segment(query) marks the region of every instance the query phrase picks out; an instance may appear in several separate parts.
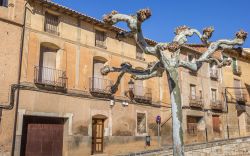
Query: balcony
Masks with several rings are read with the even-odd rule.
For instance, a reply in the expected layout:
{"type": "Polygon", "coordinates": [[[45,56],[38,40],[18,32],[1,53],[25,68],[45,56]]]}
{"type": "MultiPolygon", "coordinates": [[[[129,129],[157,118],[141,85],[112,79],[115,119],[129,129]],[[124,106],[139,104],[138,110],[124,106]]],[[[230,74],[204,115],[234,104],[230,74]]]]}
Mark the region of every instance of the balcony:
{"type": "Polygon", "coordinates": [[[141,103],[151,103],[152,101],[152,93],[150,88],[146,88],[141,86],[136,86],[135,84],[133,92],[134,94],[134,98],[133,98],[136,102],[141,103]]]}
{"type": "Polygon", "coordinates": [[[248,101],[247,98],[247,94],[245,93],[238,93],[240,94],[235,94],[235,98],[238,103],[246,103],[248,101]]]}
{"type": "Polygon", "coordinates": [[[241,103],[236,103],[236,110],[239,112],[245,112],[246,110],[246,105],[241,103]]]}
{"type": "Polygon", "coordinates": [[[239,66],[235,66],[237,67],[233,67],[233,74],[236,75],[240,76],[242,73],[241,67],[239,66]]]}
{"type": "Polygon", "coordinates": [[[107,79],[94,77],[89,78],[90,86],[89,90],[92,95],[98,97],[106,98],[110,98],[112,96],[111,89],[112,85],[113,87],[113,81],[107,79]]]}
{"type": "Polygon", "coordinates": [[[211,100],[211,109],[216,110],[222,110],[223,108],[222,101],[218,100],[211,100]]]}
{"type": "Polygon", "coordinates": [[[218,78],[218,70],[216,69],[210,69],[210,78],[214,80],[217,80],[218,78]]]}
{"type": "Polygon", "coordinates": [[[35,66],[34,71],[34,83],[40,86],[53,87],[51,88],[58,89],[65,89],[67,84],[67,81],[66,72],[61,70],[54,69],[46,67],[35,66]]]}
{"type": "Polygon", "coordinates": [[[203,104],[202,98],[198,96],[190,96],[189,101],[189,105],[190,107],[199,108],[203,108],[204,105],[203,104]]]}

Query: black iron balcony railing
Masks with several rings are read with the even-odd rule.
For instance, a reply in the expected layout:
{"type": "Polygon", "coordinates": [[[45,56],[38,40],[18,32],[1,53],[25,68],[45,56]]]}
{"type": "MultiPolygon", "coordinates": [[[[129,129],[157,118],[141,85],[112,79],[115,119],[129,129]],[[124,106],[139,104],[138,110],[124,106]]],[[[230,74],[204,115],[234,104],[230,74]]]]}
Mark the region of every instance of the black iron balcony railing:
{"type": "Polygon", "coordinates": [[[238,93],[240,94],[235,94],[235,98],[237,102],[241,102],[246,103],[248,101],[247,98],[247,94],[245,93],[238,93]]]}
{"type": "Polygon", "coordinates": [[[190,96],[189,99],[189,106],[192,107],[199,108],[203,108],[204,105],[203,102],[202,98],[198,96],[190,96]]]}
{"type": "Polygon", "coordinates": [[[233,74],[240,76],[242,73],[241,67],[237,65],[238,66],[233,67],[233,74]]]}
{"type": "Polygon", "coordinates": [[[211,104],[210,102],[211,109],[216,110],[222,110],[223,108],[222,101],[220,100],[211,100],[211,104]]]}
{"type": "Polygon", "coordinates": [[[140,86],[134,85],[134,89],[133,91],[134,95],[134,99],[136,102],[143,103],[151,103],[152,101],[152,93],[150,88],[148,88],[140,86]]]}
{"type": "Polygon", "coordinates": [[[210,69],[210,78],[216,80],[218,79],[218,70],[216,69],[210,69]]]}
{"type": "Polygon", "coordinates": [[[140,60],[145,61],[145,58],[143,57],[143,53],[139,52],[136,52],[136,59],[140,60]]]}
{"type": "Polygon", "coordinates": [[[107,79],[95,77],[90,77],[89,81],[90,83],[90,89],[89,87],[90,92],[93,96],[104,97],[110,97],[112,95],[111,90],[112,85],[113,87],[113,81],[107,79]]]}
{"type": "Polygon", "coordinates": [[[240,112],[245,112],[246,110],[246,105],[241,103],[236,103],[236,110],[240,112]]]}
{"type": "Polygon", "coordinates": [[[37,84],[49,86],[63,88],[65,89],[67,84],[67,81],[66,72],[61,70],[54,69],[46,67],[39,66],[35,66],[34,71],[34,83],[37,84]]]}

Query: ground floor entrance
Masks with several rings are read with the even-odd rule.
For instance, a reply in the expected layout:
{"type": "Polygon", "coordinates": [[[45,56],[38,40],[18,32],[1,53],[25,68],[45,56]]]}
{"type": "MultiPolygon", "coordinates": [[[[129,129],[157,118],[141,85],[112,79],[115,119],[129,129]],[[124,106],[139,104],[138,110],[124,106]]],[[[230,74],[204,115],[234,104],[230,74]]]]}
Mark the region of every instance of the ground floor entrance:
{"type": "Polygon", "coordinates": [[[103,152],[103,142],[104,126],[104,119],[97,118],[93,118],[92,121],[92,154],[104,153],[103,152]]]}
{"type": "Polygon", "coordinates": [[[62,156],[63,142],[63,136],[64,118],[45,117],[29,116],[24,116],[23,125],[22,137],[21,144],[21,156],[62,156]]]}

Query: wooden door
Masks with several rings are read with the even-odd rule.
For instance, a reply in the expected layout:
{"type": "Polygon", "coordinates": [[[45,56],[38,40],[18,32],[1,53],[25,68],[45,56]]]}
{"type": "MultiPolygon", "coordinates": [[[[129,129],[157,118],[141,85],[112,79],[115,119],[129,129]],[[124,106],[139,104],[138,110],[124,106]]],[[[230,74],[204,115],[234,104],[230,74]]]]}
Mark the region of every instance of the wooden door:
{"type": "Polygon", "coordinates": [[[213,131],[217,133],[220,133],[220,119],[218,115],[214,115],[212,116],[213,126],[213,131]]]}
{"type": "Polygon", "coordinates": [[[104,124],[104,120],[102,119],[93,119],[92,128],[92,154],[101,153],[103,153],[103,140],[104,124]]]}
{"type": "Polygon", "coordinates": [[[28,117],[24,117],[24,122],[22,138],[21,149],[21,156],[62,156],[63,142],[63,128],[64,124],[63,119],[59,118],[36,117],[29,116],[28,117]]]}

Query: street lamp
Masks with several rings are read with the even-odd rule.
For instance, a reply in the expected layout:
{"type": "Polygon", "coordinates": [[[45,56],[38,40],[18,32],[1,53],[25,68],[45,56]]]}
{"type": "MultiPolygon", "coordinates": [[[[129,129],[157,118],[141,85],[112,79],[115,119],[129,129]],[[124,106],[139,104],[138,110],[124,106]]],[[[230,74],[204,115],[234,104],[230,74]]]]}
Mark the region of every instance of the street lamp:
{"type": "Polygon", "coordinates": [[[128,81],[129,89],[130,91],[134,89],[134,83],[132,79],[130,79],[129,83],[128,81]]]}

